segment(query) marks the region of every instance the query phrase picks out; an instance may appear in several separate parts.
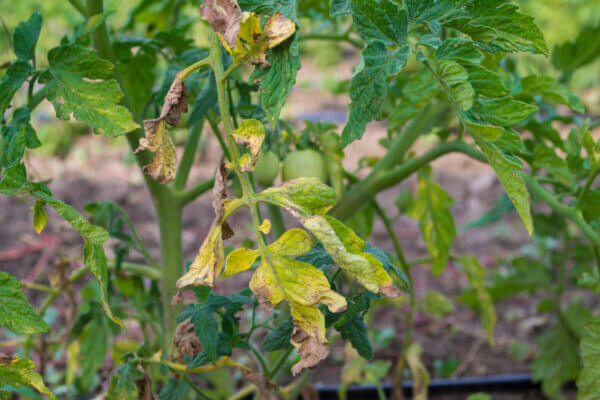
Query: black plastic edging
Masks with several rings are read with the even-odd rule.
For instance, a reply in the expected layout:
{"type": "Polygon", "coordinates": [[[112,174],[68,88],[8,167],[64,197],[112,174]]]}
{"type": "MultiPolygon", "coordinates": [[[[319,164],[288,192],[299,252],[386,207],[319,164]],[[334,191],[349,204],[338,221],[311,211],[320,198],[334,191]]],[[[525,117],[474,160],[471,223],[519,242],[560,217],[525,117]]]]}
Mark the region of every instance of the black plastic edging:
{"type": "MultiPolygon", "coordinates": [[[[500,375],[484,377],[471,377],[447,379],[433,379],[428,388],[429,397],[444,395],[463,394],[467,395],[479,392],[494,393],[521,393],[529,391],[541,391],[541,386],[539,382],[534,382],[531,374],[513,374],[509,375],[500,375]]],[[[347,390],[347,400],[363,400],[378,399],[375,385],[361,385],[359,386],[349,386],[347,390]]],[[[317,385],[314,386],[320,396],[320,400],[338,400],[338,393],[339,385],[317,385]]],[[[412,395],[413,386],[412,382],[405,382],[403,386],[404,395],[409,399],[412,395]]],[[[381,386],[388,396],[391,392],[393,384],[385,383],[381,386]]]]}

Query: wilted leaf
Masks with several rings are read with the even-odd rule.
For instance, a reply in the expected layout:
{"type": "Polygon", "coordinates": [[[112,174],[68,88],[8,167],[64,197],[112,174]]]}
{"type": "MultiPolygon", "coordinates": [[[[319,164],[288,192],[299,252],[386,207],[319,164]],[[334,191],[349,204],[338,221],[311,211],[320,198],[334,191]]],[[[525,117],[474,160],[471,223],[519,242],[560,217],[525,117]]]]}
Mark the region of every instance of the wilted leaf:
{"type": "Polygon", "coordinates": [[[140,145],[136,151],[137,153],[143,150],[148,150],[156,154],[150,164],[144,166],[143,171],[151,175],[153,179],[163,184],[167,184],[173,181],[176,176],[176,152],[174,144],[166,126],[166,121],[162,118],[158,118],[151,120],[145,120],[144,123],[146,137],[140,140],[140,145]]]}
{"type": "Polygon", "coordinates": [[[231,48],[235,47],[240,27],[240,22],[242,15],[241,10],[236,0],[205,0],[201,7],[201,13],[203,17],[210,25],[214,31],[218,33],[224,42],[231,48]]]}
{"type": "Polygon", "coordinates": [[[15,278],[4,272],[0,271],[0,325],[5,327],[16,334],[25,334],[30,335],[48,332],[49,328],[40,315],[38,315],[20,290],[21,284],[15,278]]]}
{"type": "Polygon", "coordinates": [[[49,69],[41,75],[40,80],[46,82],[47,96],[54,106],[57,117],[64,120],[69,120],[72,116],[93,128],[96,133],[111,136],[119,136],[138,128],[130,112],[124,107],[118,104],[123,96],[117,80],[112,79],[113,65],[107,61],[99,58],[93,50],[77,45],[70,45],[57,46],[48,53],[49,69]]]}
{"type": "Polygon", "coordinates": [[[389,297],[396,297],[400,295],[399,290],[395,287],[391,278],[378,259],[365,251],[366,243],[357,236],[353,231],[331,216],[316,216],[300,218],[301,223],[317,237],[337,264],[354,279],[367,289],[374,293],[380,293],[389,297]]]}
{"type": "Polygon", "coordinates": [[[211,227],[210,231],[200,249],[197,256],[190,267],[188,272],[177,281],[177,288],[181,289],[190,286],[213,286],[215,279],[220,275],[225,257],[224,255],[221,224],[215,222],[211,227]]]}
{"type": "Polygon", "coordinates": [[[17,388],[22,386],[35,388],[39,393],[44,395],[53,400],[57,399],[44,384],[43,379],[38,373],[34,371],[36,364],[32,361],[17,357],[10,357],[0,353],[0,389],[6,385],[9,385],[17,388]]]}
{"type": "Polygon", "coordinates": [[[200,304],[189,304],[182,313],[177,316],[177,322],[183,322],[188,320],[193,324],[195,332],[202,346],[203,353],[207,356],[210,361],[216,361],[218,357],[219,327],[219,323],[212,308],[206,305],[200,304]]]}
{"type": "Polygon", "coordinates": [[[277,385],[272,382],[269,378],[261,374],[252,371],[244,370],[243,369],[242,374],[244,380],[256,386],[258,390],[258,395],[261,400],[275,400],[278,398],[270,391],[278,391],[279,389],[277,385]]]}
{"type": "Polygon", "coordinates": [[[404,356],[407,364],[411,372],[413,383],[413,398],[416,400],[427,400],[428,387],[430,380],[430,378],[426,368],[421,361],[422,349],[421,345],[412,342],[408,348],[404,350],[404,356]]]}

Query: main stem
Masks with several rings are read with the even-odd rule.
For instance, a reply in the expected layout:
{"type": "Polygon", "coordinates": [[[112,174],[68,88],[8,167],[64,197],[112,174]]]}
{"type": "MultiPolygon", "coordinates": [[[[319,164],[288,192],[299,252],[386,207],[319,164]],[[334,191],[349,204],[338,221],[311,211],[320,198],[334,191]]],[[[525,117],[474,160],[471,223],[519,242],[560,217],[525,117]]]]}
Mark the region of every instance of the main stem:
{"type": "MultiPolygon", "coordinates": [[[[161,266],[161,300],[164,316],[164,336],[166,349],[170,350],[172,336],[176,327],[176,317],[180,310],[180,306],[171,307],[171,300],[176,293],[176,282],[181,274],[183,262],[181,233],[182,225],[182,205],[176,201],[172,191],[169,187],[160,184],[147,175],[143,174],[146,185],[152,196],[160,228],[160,244],[162,257],[161,266]]],[[[123,103],[133,115],[138,124],[142,124],[141,117],[135,113],[136,108],[130,99],[115,58],[106,23],[102,22],[91,34],[92,43],[99,56],[112,62],[115,66],[114,75],[117,80],[124,95],[123,103]]],[[[87,0],[86,18],[104,13],[103,0],[87,0]]],[[[144,136],[143,129],[138,129],[125,135],[132,151],[138,147],[140,138],[144,136]]],[[[150,163],[151,159],[151,154],[147,152],[142,152],[135,155],[137,163],[141,167],[150,163]]]]}

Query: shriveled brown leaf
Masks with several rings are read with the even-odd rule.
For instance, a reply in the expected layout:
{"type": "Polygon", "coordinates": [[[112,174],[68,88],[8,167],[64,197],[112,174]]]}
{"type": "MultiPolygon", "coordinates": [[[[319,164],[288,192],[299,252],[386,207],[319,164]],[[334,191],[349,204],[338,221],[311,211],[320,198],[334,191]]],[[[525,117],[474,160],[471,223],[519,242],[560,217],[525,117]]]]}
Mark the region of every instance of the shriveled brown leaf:
{"type": "Polygon", "coordinates": [[[317,365],[322,360],[328,356],[329,352],[324,336],[317,330],[308,331],[297,325],[296,325],[292,333],[291,342],[302,359],[292,367],[292,374],[295,376],[299,374],[304,368],[311,368],[317,365]]]}
{"type": "Polygon", "coordinates": [[[273,48],[277,46],[290,37],[295,33],[296,29],[295,23],[280,13],[276,11],[269,19],[265,25],[264,32],[268,39],[268,47],[273,48]]]}
{"type": "Polygon", "coordinates": [[[201,14],[215,32],[221,35],[226,42],[231,48],[235,47],[240,26],[240,21],[242,16],[242,12],[236,0],[205,0],[201,8],[201,14]]]}
{"type": "Polygon", "coordinates": [[[136,153],[138,153],[143,150],[148,150],[155,153],[155,157],[150,164],[144,166],[143,170],[154,178],[157,181],[164,184],[168,184],[174,180],[176,176],[176,150],[174,144],[166,127],[165,119],[160,118],[149,120],[144,120],[145,138],[140,139],[140,143],[136,153]]]}
{"type": "Polygon", "coordinates": [[[253,372],[254,371],[243,370],[242,373],[244,379],[248,382],[255,385],[258,390],[260,400],[276,400],[277,398],[270,390],[279,390],[278,386],[272,382],[269,378],[259,373],[253,372]]]}
{"type": "Polygon", "coordinates": [[[318,392],[314,386],[310,384],[308,384],[302,389],[301,394],[303,400],[320,400],[320,396],[318,392]]]}
{"type": "Polygon", "coordinates": [[[165,118],[166,122],[173,126],[178,125],[182,114],[188,112],[188,92],[184,82],[177,77],[174,80],[166,96],[161,114],[161,118],[165,118]]]}
{"type": "Polygon", "coordinates": [[[224,206],[223,202],[227,197],[227,184],[226,180],[227,176],[227,170],[224,163],[220,165],[215,177],[215,182],[213,187],[212,198],[212,205],[215,212],[215,217],[218,222],[223,218],[224,214],[224,206]]]}
{"type": "Polygon", "coordinates": [[[189,318],[177,326],[173,338],[173,343],[174,347],[177,352],[177,356],[179,360],[183,360],[185,355],[191,356],[195,356],[202,351],[202,346],[195,333],[195,329],[189,318]]]}

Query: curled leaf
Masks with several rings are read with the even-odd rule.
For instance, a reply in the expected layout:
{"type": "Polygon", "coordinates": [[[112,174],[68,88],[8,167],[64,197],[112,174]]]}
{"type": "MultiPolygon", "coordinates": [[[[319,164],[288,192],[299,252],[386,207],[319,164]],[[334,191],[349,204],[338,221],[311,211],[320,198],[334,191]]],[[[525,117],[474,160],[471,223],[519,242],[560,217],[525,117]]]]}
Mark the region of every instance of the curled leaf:
{"type": "Polygon", "coordinates": [[[235,47],[240,27],[240,22],[242,15],[241,9],[236,0],[206,0],[201,7],[201,14],[211,27],[230,48],[235,47]]]}
{"type": "Polygon", "coordinates": [[[189,318],[178,325],[173,336],[173,345],[176,350],[178,355],[182,361],[185,355],[194,357],[202,351],[202,346],[194,331],[194,326],[189,318]]]}
{"type": "Polygon", "coordinates": [[[220,274],[225,257],[223,248],[222,229],[221,224],[214,221],[209,233],[201,247],[197,256],[190,267],[189,271],[177,281],[176,288],[181,289],[190,286],[213,286],[215,280],[220,274]]]}
{"type": "Polygon", "coordinates": [[[183,81],[177,78],[173,82],[165,98],[163,108],[161,114],[161,118],[165,118],[166,122],[173,126],[178,125],[182,113],[186,113],[188,110],[188,91],[183,81]]]}
{"type": "Polygon", "coordinates": [[[313,307],[296,307],[291,310],[294,323],[294,329],[292,333],[291,343],[294,347],[302,359],[292,367],[292,374],[297,375],[305,368],[310,368],[316,365],[329,354],[329,350],[326,344],[327,342],[324,335],[325,329],[324,318],[320,311],[313,307]]]}
{"type": "Polygon", "coordinates": [[[156,154],[151,163],[143,167],[144,172],[152,176],[153,179],[163,184],[167,184],[173,181],[176,175],[176,153],[174,144],[170,136],[163,118],[156,118],[158,119],[145,120],[144,125],[146,136],[145,138],[140,139],[140,145],[136,151],[137,153],[143,150],[148,150],[156,154]]]}
{"type": "Polygon", "coordinates": [[[295,23],[280,13],[276,11],[269,19],[265,25],[264,29],[264,33],[268,39],[268,47],[273,48],[280,44],[294,34],[296,29],[295,23]]]}

